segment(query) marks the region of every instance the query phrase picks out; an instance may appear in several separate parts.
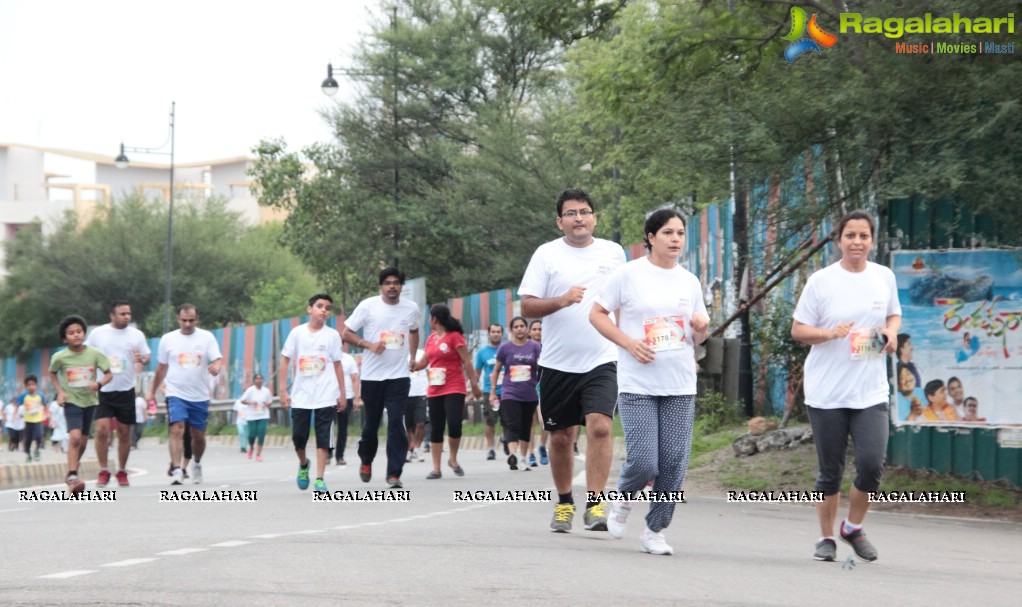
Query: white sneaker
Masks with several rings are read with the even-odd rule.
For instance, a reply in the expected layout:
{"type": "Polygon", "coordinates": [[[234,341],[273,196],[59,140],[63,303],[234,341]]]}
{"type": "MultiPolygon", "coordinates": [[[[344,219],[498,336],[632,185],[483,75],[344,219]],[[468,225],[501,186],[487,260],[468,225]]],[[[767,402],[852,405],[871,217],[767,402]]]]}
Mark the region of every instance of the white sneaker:
{"type": "Polygon", "coordinates": [[[640,534],[640,544],[643,552],[658,555],[673,555],[673,548],[666,543],[662,532],[654,532],[647,528],[640,534]]]}
{"type": "Polygon", "coordinates": [[[425,462],[424,457],[422,452],[420,448],[415,448],[414,451],[414,455],[418,462],[425,462]]]}
{"type": "Polygon", "coordinates": [[[192,468],[192,476],[194,484],[198,484],[202,483],[202,465],[198,462],[194,462],[192,468]]]}
{"type": "Polygon", "coordinates": [[[621,539],[624,535],[626,531],[628,517],[632,509],[632,504],[624,500],[617,500],[613,503],[610,516],[608,518],[608,530],[611,536],[616,539],[621,539]]]}
{"type": "Polygon", "coordinates": [[[183,473],[182,469],[178,467],[173,469],[171,476],[172,478],[171,485],[183,485],[183,473]]]}
{"type": "Polygon", "coordinates": [[[414,452],[415,451],[411,450],[407,452],[406,459],[406,463],[409,463],[413,461],[414,456],[414,452]]]}

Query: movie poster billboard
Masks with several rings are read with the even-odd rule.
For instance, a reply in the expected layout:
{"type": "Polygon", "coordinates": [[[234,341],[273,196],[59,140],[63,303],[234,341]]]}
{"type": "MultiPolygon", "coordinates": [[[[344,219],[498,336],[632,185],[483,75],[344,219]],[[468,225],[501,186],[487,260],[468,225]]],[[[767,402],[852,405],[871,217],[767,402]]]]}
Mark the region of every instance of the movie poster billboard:
{"type": "Polygon", "coordinates": [[[894,386],[892,416],[897,424],[983,425],[997,426],[1022,424],[1022,249],[986,250],[899,251],[892,254],[892,268],[896,276],[903,318],[892,382],[894,386]]]}

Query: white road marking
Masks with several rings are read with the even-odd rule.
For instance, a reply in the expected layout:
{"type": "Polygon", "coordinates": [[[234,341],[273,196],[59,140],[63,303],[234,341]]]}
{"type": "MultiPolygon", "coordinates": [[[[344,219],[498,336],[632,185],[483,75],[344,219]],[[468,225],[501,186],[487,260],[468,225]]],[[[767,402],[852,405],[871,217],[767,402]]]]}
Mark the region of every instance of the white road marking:
{"type": "Polygon", "coordinates": [[[97,572],[94,570],[70,570],[62,572],[40,576],[38,576],[38,579],[61,579],[84,575],[97,572]]]}
{"type": "Polygon", "coordinates": [[[289,534],[283,533],[271,533],[269,534],[264,534],[249,536],[250,538],[259,539],[272,539],[285,536],[289,534]]]}
{"type": "Polygon", "coordinates": [[[23,511],[32,510],[29,508],[17,508],[13,509],[10,509],[0,510],[0,514],[5,513],[23,511]]]}
{"type": "Polygon", "coordinates": [[[99,565],[105,567],[123,567],[146,563],[159,560],[155,558],[136,558],[134,559],[130,559],[99,565]]]}
{"type": "Polygon", "coordinates": [[[238,540],[232,540],[218,543],[210,545],[210,547],[233,547],[251,544],[253,542],[238,540]]]}
{"type": "Polygon", "coordinates": [[[183,548],[181,549],[172,550],[156,553],[159,555],[163,555],[174,556],[191,554],[209,550],[206,548],[183,548]]]}

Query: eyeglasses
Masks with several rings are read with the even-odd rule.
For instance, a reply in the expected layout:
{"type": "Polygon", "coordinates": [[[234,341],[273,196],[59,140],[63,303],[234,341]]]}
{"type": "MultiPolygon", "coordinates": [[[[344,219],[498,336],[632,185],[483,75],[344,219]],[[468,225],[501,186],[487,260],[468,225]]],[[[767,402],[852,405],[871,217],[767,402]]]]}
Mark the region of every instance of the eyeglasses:
{"type": "Polygon", "coordinates": [[[576,217],[581,217],[586,218],[595,214],[591,209],[583,209],[579,211],[569,211],[562,213],[561,217],[564,218],[574,219],[576,217]]]}

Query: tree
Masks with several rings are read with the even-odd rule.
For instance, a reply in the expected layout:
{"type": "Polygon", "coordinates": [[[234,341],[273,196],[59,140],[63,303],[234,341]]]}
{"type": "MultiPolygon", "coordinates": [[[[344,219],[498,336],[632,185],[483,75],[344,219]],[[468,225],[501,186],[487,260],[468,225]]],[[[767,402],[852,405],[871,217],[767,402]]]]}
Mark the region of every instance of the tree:
{"type": "Polygon", "coordinates": [[[559,44],[538,32],[527,19],[501,14],[497,0],[404,0],[396,4],[389,24],[379,23],[361,47],[351,72],[364,91],[359,99],[329,111],[325,116],[334,126],[336,143],[311,146],[300,153],[289,152],[284,141],[265,141],[256,148],[258,159],[252,172],[259,184],[260,202],[290,210],[283,239],[326,282],[341,288],[345,308],[376,289],[376,272],[396,260],[409,277],[428,276],[429,297],[433,300],[516,284],[536,245],[557,235],[552,204],[561,190],[579,183],[582,162],[574,146],[553,127],[557,96],[562,94],[559,44]]]}
{"type": "MultiPolygon", "coordinates": [[[[107,306],[114,299],[124,298],[131,303],[134,320],[148,336],[162,334],[165,276],[166,207],[162,202],[133,196],[97,210],[95,218],[82,227],[73,213],[65,216],[48,237],[33,229],[20,234],[7,249],[8,276],[0,288],[0,352],[20,355],[42,346],[59,344],[56,327],[63,315],[80,314],[92,325],[108,322],[107,306]]],[[[227,210],[225,199],[184,201],[175,208],[173,306],[188,301],[198,306],[204,327],[251,321],[247,314],[258,313],[261,321],[303,313],[305,300],[315,288],[299,262],[276,243],[280,227],[248,228],[237,213],[227,210]]]]}

